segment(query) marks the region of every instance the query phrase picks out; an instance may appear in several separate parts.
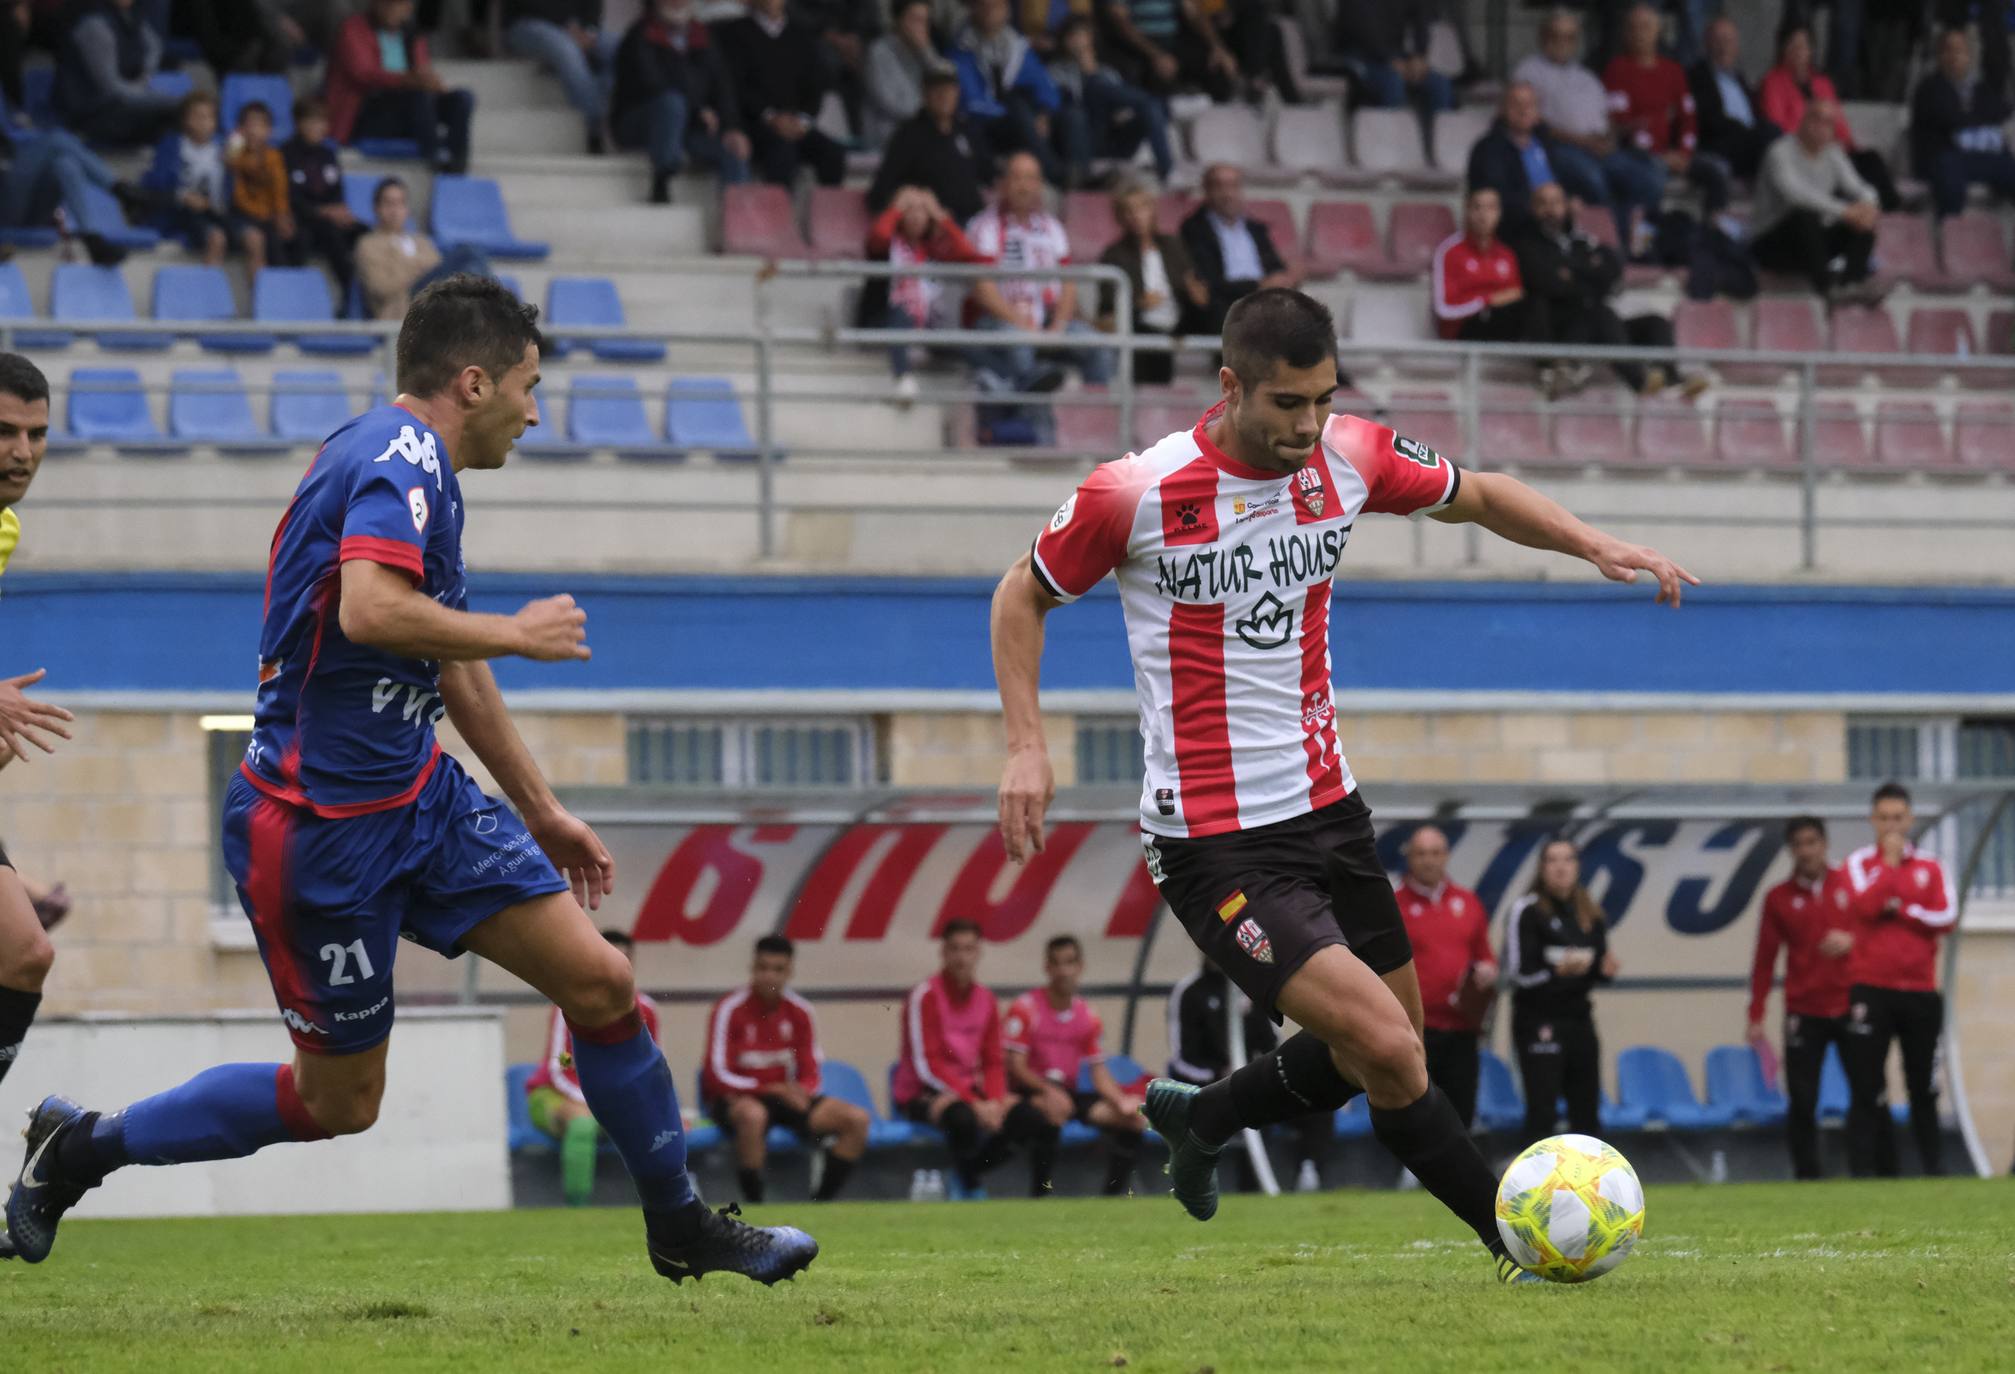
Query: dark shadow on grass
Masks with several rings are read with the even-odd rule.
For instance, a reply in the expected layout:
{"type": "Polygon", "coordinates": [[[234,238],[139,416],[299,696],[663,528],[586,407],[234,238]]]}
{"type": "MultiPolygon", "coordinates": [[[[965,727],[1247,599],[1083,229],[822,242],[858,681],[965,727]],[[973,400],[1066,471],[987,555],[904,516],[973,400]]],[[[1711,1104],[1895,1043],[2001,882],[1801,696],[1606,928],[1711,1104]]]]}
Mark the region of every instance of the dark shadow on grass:
{"type": "Polygon", "coordinates": [[[339,1315],[349,1320],[366,1321],[392,1320],[429,1317],[433,1315],[431,1309],[423,1305],[396,1299],[382,1299],[347,1305],[339,1310],[339,1315]]]}

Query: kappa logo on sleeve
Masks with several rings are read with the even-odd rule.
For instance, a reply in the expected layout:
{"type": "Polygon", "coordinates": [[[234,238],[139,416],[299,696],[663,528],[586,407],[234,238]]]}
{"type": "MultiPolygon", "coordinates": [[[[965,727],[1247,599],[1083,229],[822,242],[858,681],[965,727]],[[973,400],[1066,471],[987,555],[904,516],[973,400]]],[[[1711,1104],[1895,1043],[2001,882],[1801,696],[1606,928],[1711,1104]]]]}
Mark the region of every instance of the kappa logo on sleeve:
{"type": "Polygon", "coordinates": [[[397,436],[390,441],[385,450],[374,459],[373,463],[386,463],[397,455],[435,479],[437,490],[443,489],[440,461],[434,437],[431,433],[421,437],[412,425],[404,425],[397,436]]]}

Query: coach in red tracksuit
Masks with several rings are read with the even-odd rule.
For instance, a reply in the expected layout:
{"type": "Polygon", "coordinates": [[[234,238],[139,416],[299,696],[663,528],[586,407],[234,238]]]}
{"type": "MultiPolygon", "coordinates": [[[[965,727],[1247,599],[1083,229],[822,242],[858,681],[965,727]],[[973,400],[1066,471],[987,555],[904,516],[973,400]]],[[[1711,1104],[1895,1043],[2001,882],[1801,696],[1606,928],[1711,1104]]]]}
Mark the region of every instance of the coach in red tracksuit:
{"type": "Polygon", "coordinates": [[[1528,328],[1526,301],[1516,255],[1496,237],[1502,208],[1496,189],[1474,186],[1464,200],[1464,230],[1444,240],[1436,249],[1431,261],[1432,306],[1440,337],[1451,340],[1517,342],[1534,337],[1528,328]]]}
{"type": "Polygon", "coordinates": [[[1413,831],[1405,846],[1406,870],[1396,888],[1396,899],[1406,922],[1424,1010],[1424,1040],[1429,1078],[1444,1091],[1465,1125],[1473,1123],[1479,1080],[1479,1042],[1483,1018],[1496,989],[1498,968],[1490,942],[1489,914],[1476,893],[1447,880],[1449,843],[1444,832],[1430,824],[1413,831]]]}
{"type": "Polygon", "coordinates": [[[1925,1175],[1943,1174],[1935,1070],[1945,1008],[1938,987],[1937,957],[1942,939],[1956,921],[1956,896],[1939,861],[1909,842],[1915,824],[1909,791],[1893,781],[1875,791],[1871,818],[1877,842],[1850,855],[1845,866],[1854,891],[1849,905],[1855,924],[1845,1058],[1852,1088],[1849,1128],[1849,1165],[1856,1176],[1897,1174],[1897,1161],[1886,1094],[1888,1052],[1892,1039],[1900,1041],[1913,1135],[1925,1175]]]}
{"type": "Polygon", "coordinates": [[[1849,955],[1854,943],[1850,905],[1853,890],[1844,869],[1830,866],[1824,822],[1813,816],[1799,816],[1785,824],[1785,841],[1793,861],[1792,877],[1768,890],[1763,900],[1752,973],[1747,1032],[1751,1044],[1765,1041],[1764,1015],[1781,948],[1785,954],[1783,1049],[1788,1102],[1787,1135],[1796,1178],[1813,1180],[1822,1176],[1817,1140],[1816,1108],[1826,1048],[1843,1043],[1849,999],[1849,955]]]}

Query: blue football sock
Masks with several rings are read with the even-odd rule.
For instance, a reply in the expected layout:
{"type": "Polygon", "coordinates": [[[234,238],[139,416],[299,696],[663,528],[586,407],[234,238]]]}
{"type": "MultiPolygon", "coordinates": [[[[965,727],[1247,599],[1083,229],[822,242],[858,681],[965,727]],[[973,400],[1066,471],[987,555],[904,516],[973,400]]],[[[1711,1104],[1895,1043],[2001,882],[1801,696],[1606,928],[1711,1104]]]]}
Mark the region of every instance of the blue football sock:
{"type": "Polygon", "coordinates": [[[591,1113],[618,1150],[648,1210],[674,1211],[696,1201],[686,1162],[686,1144],[673,1076],[661,1052],[646,1030],[639,1015],[634,1011],[606,1028],[583,1028],[570,1022],[575,1070],[591,1113]]]}
{"type": "Polygon", "coordinates": [[[129,1164],[162,1165],[245,1157],[271,1144],[328,1137],[307,1112],[294,1085],[292,1065],[242,1063],[213,1067],[178,1087],[135,1103],[116,1115],[102,1115],[92,1124],[87,1148],[100,1174],[129,1164]]]}

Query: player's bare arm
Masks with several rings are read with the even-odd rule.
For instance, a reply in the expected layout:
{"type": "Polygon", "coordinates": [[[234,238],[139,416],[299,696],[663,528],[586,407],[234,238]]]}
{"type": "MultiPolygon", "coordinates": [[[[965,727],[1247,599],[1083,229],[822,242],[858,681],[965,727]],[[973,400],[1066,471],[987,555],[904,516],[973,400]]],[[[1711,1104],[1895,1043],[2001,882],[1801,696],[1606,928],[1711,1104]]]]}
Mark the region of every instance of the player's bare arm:
{"type": "Polygon", "coordinates": [[[1041,719],[1039,685],[1045,615],[1061,603],[1043,588],[1032,570],[1031,555],[1025,551],[1000,581],[991,604],[991,642],[995,673],[1003,707],[1007,754],[999,795],[999,823],[1009,859],[1018,864],[1043,848],[1044,817],[1056,789],[1041,719]]]}
{"type": "Polygon", "coordinates": [[[509,798],[540,847],[572,884],[575,899],[591,911],[613,890],[614,866],[611,854],[589,826],[566,811],[552,791],[511,720],[488,663],[479,661],[442,663],[439,688],[451,721],[509,798]]]}
{"type": "Polygon", "coordinates": [[[56,739],[67,741],[72,737],[66,727],[75,717],[66,709],[29,697],[24,690],[41,681],[47,673],[44,668],[0,682],[0,769],[16,758],[26,761],[30,744],[44,753],[54,753],[56,739]]]}
{"type": "Polygon", "coordinates": [[[342,566],[339,619],[344,635],[353,642],[409,658],[446,663],[516,656],[542,661],[585,661],[591,656],[585,637],[586,613],[566,594],[533,601],[511,616],[459,611],[443,605],[412,584],[411,579],[397,569],[365,559],[351,559],[342,566]]]}
{"type": "Polygon", "coordinates": [[[1454,500],[1431,516],[1445,523],[1473,523],[1510,542],[1590,561],[1607,579],[1631,584],[1641,571],[1650,573],[1659,583],[1657,603],[1678,607],[1685,585],[1699,585],[1698,578],[1655,549],[1626,542],[1587,524],[1550,498],[1508,475],[1465,471],[1454,500]]]}

